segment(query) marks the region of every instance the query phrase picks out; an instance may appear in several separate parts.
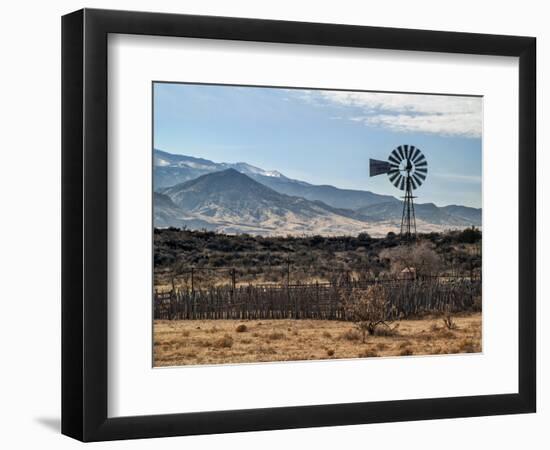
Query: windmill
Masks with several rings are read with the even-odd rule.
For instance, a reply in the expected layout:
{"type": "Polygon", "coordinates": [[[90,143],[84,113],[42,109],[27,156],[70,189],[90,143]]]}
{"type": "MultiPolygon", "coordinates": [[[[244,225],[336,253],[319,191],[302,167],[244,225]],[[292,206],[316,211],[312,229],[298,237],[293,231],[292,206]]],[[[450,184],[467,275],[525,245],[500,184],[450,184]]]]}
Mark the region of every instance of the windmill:
{"type": "Polygon", "coordinates": [[[371,177],[383,174],[387,174],[391,183],[397,188],[405,192],[403,204],[403,209],[400,233],[402,238],[409,240],[416,236],[416,224],[414,208],[413,193],[425,180],[427,175],[427,161],[425,157],[419,149],[411,145],[401,145],[394,149],[388,157],[388,161],[370,159],[370,175],[371,177]]]}

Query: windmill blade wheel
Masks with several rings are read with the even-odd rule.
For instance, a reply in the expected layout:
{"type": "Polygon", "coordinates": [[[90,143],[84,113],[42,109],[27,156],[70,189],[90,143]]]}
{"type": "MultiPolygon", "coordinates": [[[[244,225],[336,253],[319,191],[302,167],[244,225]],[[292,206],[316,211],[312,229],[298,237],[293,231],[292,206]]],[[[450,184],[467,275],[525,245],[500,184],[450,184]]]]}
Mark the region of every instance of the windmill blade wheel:
{"type": "Polygon", "coordinates": [[[397,189],[406,190],[409,184],[412,190],[416,190],[423,184],[426,179],[428,170],[428,164],[426,159],[421,150],[413,145],[401,145],[392,150],[388,158],[388,162],[389,166],[385,173],[388,175],[389,180],[397,189]]]}

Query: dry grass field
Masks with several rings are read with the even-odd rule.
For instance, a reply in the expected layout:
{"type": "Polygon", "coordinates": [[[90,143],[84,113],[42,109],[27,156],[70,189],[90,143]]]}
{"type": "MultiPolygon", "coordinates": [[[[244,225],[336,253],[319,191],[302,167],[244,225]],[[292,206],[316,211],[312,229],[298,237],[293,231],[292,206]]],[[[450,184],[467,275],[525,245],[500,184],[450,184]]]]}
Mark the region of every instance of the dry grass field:
{"type": "Polygon", "coordinates": [[[434,317],[394,322],[391,330],[385,327],[378,328],[376,335],[367,337],[365,344],[351,322],[311,320],[253,320],[249,321],[223,320],[192,320],[170,321],[155,320],[154,325],[154,366],[171,366],[209,364],[227,364],[278,361],[310,360],[444,354],[482,352],[481,313],[453,316],[454,328],[450,329],[445,325],[441,317],[434,317]]]}

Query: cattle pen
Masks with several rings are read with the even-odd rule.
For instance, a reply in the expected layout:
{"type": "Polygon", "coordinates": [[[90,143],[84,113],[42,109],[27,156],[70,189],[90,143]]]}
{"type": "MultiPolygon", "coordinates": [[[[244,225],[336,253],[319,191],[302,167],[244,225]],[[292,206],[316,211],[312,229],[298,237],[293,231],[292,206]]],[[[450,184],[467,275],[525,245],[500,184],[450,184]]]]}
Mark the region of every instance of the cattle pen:
{"type": "Polygon", "coordinates": [[[168,290],[155,289],[153,296],[153,314],[155,320],[209,320],[226,319],[239,320],[268,319],[295,319],[348,320],[344,299],[351,290],[364,289],[377,284],[383,285],[387,296],[387,319],[409,318],[426,313],[453,313],[481,309],[481,282],[480,278],[461,276],[429,276],[411,278],[343,279],[327,282],[264,284],[256,284],[236,285],[234,281],[228,284],[193,287],[174,287],[168,290]]]}

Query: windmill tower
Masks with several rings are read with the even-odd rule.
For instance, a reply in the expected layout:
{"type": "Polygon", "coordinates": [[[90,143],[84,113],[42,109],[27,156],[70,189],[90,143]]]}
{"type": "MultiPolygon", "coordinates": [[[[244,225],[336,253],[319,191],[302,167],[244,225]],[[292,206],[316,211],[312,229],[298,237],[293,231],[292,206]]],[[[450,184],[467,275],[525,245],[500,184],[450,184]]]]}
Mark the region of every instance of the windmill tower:
{"type": "Polygon", "coordinates": [[[407,240],[415,239],[416,235],[416,221],[414,207],[414,198],[413,191],[420,187],[427,177],[427,161],[425,157],[419,149],[411,145],[402,145],[394,149],[390,154],[387,161],[370,159],[370,177],[382,174],[387,174],[390,182],[397,188],[404,191],[403,202],[403,208],[400,232],[401,237],[407,240]]]}

